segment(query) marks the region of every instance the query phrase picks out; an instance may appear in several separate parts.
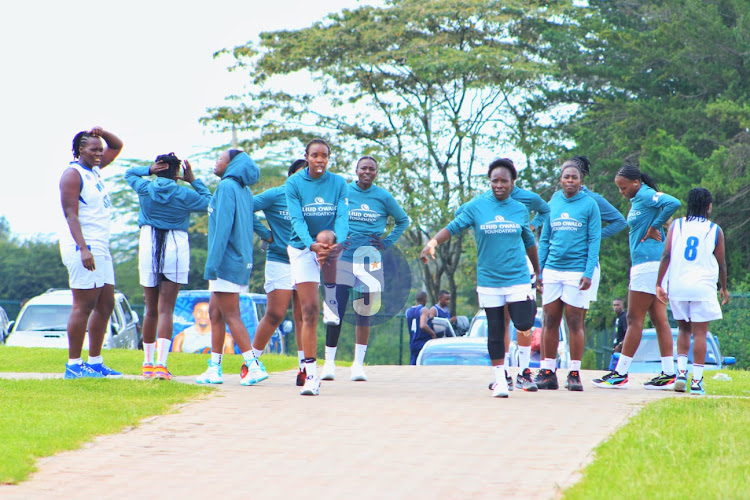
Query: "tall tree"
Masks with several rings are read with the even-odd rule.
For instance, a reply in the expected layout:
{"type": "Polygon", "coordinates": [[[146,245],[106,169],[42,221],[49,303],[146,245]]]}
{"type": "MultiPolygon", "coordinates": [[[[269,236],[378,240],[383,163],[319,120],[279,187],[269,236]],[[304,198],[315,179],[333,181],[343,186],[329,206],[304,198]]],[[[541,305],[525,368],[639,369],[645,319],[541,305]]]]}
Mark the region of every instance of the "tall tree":
{"type": "MultiPolygon", "coordinates": [[[[476,180],[491,157],[506,156],[508,150],[520,146],[529,164],[534,167],[534,127],[551,111],[527,107],[523,103],[533,97],[549,63],[524,50],[520,38],[538,35],[528,28],[528,19],[555,19],[559,6],[568,2],[459,0],[390,0],[384,8],[364,7],[335,14],[303,30],[262,33],[259,47],[249,44],[234,48],[235,70],[249,70],[254,88],[244,97],[233,96],[229,105],[213,109],[204,122],[225,129],[250,131],[247,147],[292,144],[314,133],[332,137],[341,164],[353,159],[353,149],[380,157],[381,172],[378,182],[396,193],[413,221],[404,237],[410,257],[415,257],[428,235],[447,224],[455,209],[487,185],[476,180]],[[300,92],[291,91],[303,80],[313,82],[300,92]]],[[[455,296],[464,236],[459,236],[438,248],[436,264],[421,267],[424,279],[433,299],[444,280],[455,296]]]]}

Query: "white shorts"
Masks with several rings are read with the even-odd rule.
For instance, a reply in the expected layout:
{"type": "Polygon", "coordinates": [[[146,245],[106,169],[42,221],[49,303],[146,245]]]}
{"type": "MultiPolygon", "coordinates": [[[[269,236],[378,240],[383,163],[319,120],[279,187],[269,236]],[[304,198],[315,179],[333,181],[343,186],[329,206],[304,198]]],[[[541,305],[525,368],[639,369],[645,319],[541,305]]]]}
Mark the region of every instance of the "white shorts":
{"type": "Polygon", "coordinates": [[[720,305],[716,297],[712,300],[704,301],[688,301],[670,300],[669,302],[674,319],[692,322],[708,322],[721,319],[723,317],[720,305]]]}
{"type": "Polygon", "coordinates": [[[585,309],[589,309],[589,295],[588,290],[582,292],[579,288],[581,278],[584,272],[570,271],[560,271],[549,269],[543,269],[543,283],[542,304],[546,305],[560,299],[566,304],[571,306],[585,309]]]}
{"type": "Polygon", "coordinates": [[[83,266],[80,253],[75,247],[66,247],[65,249],[61,248],[61,257],[64,265],[67,267],[69,275],[69,288],[82,290],[89,289],[100,288],[107,284],[111,285],[115,285],[115,277],[113,263],[111,255],[107,252],[92,252],[94,259],[95,267],[95,271],[90,271],[83,266]]]}
{"type": "Polygon", "coordinates": [[[290,264],[276,261],[266,260],[265,269],[265,281],[264,288],[266,293],[269,293],[275,290],[294,290],[295,288],[292,279],[290,264]]]}
{"type": "Polygon", "coordinates": [[[385,283],[383,267],[381,261],[377,261],[377,264],[369,266],[361,266],[355,275],[354,263],[339,259],[337,263],[336,274],[336,284],[352,287],[359,284],[367,286],[368,291],[376,292],[378,291],[383,292],[385,283]]]}
{"type": "Polygon", "coordinates": [[[249,285],[241,285],[219,278],[215,280],[209,280],[209,292],[243,293],[247,293],[249,289],[249,285]]]}
{"type": "Polygon", "coordinates": [[[601,272],[599,263],[597,263],[591,281],[591,287],[587,290],[588,294],[588,299],[591,303],[597,300],[598,290],[601,278],[601,272]]]}
{"type": "Polygon", "coordinates": [[[658,275],[659,262],[657,261],[642,263],[630,268],[630,280],[629,289],[633,291],[647,293],[652,295],[656,295],[656,283],[658,275]]]}
{"type": "Polygon", "coordinates": [[[300,283],[311,282],[320,283],[320,265],[317,260],[317,255],[308,248],[301,250],[288,245],[287,250],[290,259],[290,263],[292,282],[295,285],[300,283]]]}
{"type": "MultiPolygon", "coordinates": [[[[171,230],[166,232],[165,238],[162,273],[168,280],[180,284],[188,284],[190,258],[190,252],[188,232],[179,230],[171,230]]],[[[145,287],[155,287],[157,283],[157,277],[153,270],[153,227],[146,225],[141,227],[139,242],[139,268],[140,284],[145,287]]]]}
{"type": "Polygon", "coordinates": [[[479,307],[484,308],[503,307],[506,303],[515,302],[523,302],[534,297],[534,293],[530,284],[522,284],[505,287],[477,287],[479,307]]]}

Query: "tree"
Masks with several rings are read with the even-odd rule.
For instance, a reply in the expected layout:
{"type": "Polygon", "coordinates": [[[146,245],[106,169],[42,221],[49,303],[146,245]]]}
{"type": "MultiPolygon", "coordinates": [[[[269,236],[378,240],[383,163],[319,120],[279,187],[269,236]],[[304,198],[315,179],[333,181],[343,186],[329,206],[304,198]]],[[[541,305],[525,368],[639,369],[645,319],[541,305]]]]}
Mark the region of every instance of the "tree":
{"type": "MultiPolygon", "coordinates": [[[[549,64],[524,50],[519,37],[538,36],[526,26],[529,19],[553,19],[561,2],[529,1],[440,0],[436,1],[390,0],[384,8],[364,7],[335,14],[303,30],[262,33],[259,47],[248,44],[233,48],[234,70],[249,70],[254,87],[246,97],[232,96],[230,104],[211,110],[204,122],[225,130],[249,131],[246,148],[299,146],[300,138],[314,134],[332,136],[338,161],[331,169],[342,171],[341,165],[354,158],[352,150],[380,157],[379,184],[393,191],[413,221],[404,237],[407,255],[414,258],[428,236],[447,224],[456,208],[487,186],[474,179],[493,156],[506,156],[505,151],[520,145],[530,167],[534,166],[535,127],[549,111],[528,106],[549,64]],[[292,92],[291,87],[303,78],[312,82],[305,91],[292,92]]],[[[463,234],[438,247],[436,264],[420,267],[433,300],[444,279],[455,297],[463,246],[463,234]]]]}

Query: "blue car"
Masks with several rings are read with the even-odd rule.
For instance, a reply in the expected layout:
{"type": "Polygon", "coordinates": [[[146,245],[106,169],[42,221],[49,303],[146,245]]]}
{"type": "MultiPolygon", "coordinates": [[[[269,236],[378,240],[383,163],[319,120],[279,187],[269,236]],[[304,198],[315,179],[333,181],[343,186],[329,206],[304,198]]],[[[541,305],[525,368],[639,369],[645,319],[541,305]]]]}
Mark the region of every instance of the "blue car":
{"type": "MultiPolygon", "coordinates": [[[[642,339],[630,365],[629,372],[634,373],[657,373],[661,372],[661,361],[659,348],[655,328],[643,329],[642,339]]],[[[718,339],[708,332],[707,337],[707,347],[705,363],[705,370],[719,370],[726,366],[735,363],[735,357],[722,357],[718,339]]],[[[673,343],[675,363],[677,358],[677,343],[678,328],[672,328],[673,343]]],[[[692,372],[693,356],[693,341],[691,338],[691,344],[688,356],[688,370],[692,372]]]]}

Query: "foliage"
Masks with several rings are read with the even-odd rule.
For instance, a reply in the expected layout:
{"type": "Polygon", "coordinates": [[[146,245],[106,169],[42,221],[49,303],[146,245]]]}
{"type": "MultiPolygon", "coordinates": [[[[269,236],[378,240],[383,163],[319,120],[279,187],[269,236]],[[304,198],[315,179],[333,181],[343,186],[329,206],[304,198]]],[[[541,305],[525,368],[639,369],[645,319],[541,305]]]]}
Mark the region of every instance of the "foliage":
{"type": "Polygon", "coordinates": [[[20,242],[13,239],[4,240],[0,238],[0,297],[22,300],[33,297],[50,288],[68,288],[68,277],[67,270],[61,261],[58,243],[29,240],[20,242]]]}

